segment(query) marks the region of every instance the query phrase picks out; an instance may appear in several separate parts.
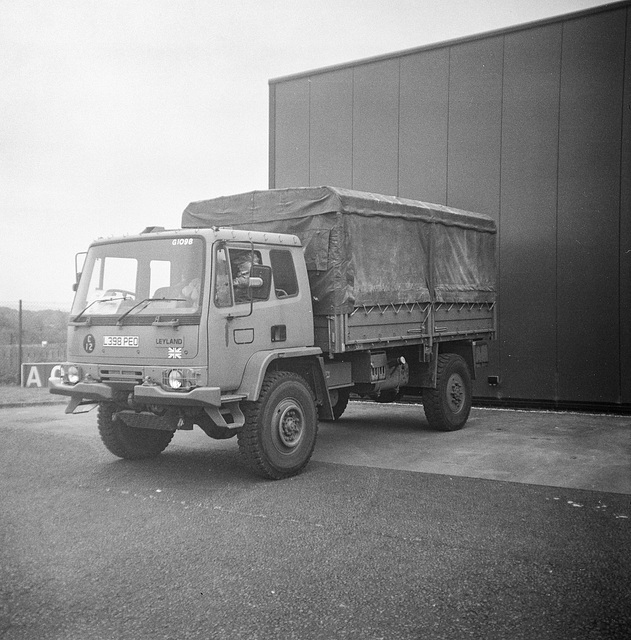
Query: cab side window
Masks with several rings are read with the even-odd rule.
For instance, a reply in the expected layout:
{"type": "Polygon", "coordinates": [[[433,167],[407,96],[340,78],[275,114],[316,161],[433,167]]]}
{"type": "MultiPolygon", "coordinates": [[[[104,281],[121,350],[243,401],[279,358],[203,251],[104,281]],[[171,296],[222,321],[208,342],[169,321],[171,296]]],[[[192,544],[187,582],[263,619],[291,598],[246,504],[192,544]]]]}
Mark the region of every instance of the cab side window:
{"type": "Polygon", "coordinates": [[[214,302],[217,307],[229,307],[235,304],[240,304],[268,299],[269,295],[271,276],[269,272],[271,268],[262,266],[261,252],[257,250],[220,246],[216,251],[214,266],[214,302]],[[261,278],[256,278],[258,271],[267,269],[268,276],[262,280],[267,282],[267,286],[260,284],[261,278]],[[252,276],[258,281],[258,285],[252,282],[252,276]]]}
{"type": "Polygon", "coordinates": [[[270,250],[270,260],[272,269],[274,288],[277,298],[283,298],[298,295],[298,284],[295,269],[291,252],[284,250],[270,250]]]}

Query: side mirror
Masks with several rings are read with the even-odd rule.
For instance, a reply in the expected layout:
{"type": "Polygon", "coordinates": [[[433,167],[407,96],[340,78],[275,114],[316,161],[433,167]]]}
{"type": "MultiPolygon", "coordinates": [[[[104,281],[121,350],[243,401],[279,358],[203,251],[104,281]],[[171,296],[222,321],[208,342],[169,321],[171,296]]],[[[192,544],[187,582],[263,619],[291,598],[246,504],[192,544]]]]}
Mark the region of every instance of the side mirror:
{"type": "Polygon", "coordinates": [[[253,265],[251,269],[248,285],[253,299],[264,300],[269,297],[271,287],[272,273],[270,266],[260,265],[253,265]]]}

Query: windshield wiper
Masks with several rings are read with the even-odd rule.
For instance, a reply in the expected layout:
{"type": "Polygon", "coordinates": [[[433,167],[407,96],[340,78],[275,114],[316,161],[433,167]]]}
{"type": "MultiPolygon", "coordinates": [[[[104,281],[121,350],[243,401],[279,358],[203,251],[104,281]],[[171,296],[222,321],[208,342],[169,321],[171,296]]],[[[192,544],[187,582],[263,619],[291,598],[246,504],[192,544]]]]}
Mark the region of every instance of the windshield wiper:
{"type": "MultiPolygon", "coordinates": [[[[72,322],[77,323],[80,317],[90,308],[95,304],[102,302],[109,302],[119,300],[124,300],[128,298],[124,297],[118,296],[120,297],[101,298],[94,300],[90,303],[74,318],[72,322]]],[[[89,317],[86,322],[90,322],[89,317]]]]}
{"type": "Polygon", "coordinates": [[[174,298],[167,297],[163,298],[146,298],[142,300],[133,306],[128,310],[121,315],[117,320],[116,325],[121,327],[123,319],[133,311],[139,307],[144,304],[144,309],[150,302],[162,301],[160,302],[169,301],[186,302],[186,299],[182,298],[174,298]]]}

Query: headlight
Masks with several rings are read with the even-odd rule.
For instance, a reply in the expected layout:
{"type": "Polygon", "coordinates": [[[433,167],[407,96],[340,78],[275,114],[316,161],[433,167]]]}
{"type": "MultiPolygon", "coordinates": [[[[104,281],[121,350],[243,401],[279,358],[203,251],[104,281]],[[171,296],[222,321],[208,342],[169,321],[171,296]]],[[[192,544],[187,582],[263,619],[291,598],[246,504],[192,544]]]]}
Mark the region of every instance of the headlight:
{"type": "Polygon", "coordinates": [[[82,374],[81,370],[78,366],[74,365],[70,365],[67,370],[67,379],[70,384],[77,384],[81,380],[82,374]]]}
{"type": "Polygon", "coordinates": [[[183,368],[179,369],[165,369],[162,373],[162,387],[176,390],[187,391],[200,385],[200,378],[202,374],[201,370],[197,370],[189,368],[183,368]]]}
{"type": "Polygon", "coordinates": [[[167,378],[168,384],[172,389],[180,389],[183,385],[184,377],[182,371],[176,369],[174,369],[170,371],[169,370],[167,378]]]}

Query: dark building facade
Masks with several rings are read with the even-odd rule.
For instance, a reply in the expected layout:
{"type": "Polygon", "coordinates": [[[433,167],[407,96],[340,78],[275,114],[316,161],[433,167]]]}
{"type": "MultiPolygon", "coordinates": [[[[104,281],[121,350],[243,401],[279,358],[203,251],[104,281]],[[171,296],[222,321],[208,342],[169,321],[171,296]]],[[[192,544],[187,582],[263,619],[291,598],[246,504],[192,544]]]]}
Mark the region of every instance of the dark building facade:
{"type": "Polygon", "coordinates": [[[631,2],[626,1],[541,22],[277,79],[270,81],[270,187],[332,185],[433,202],[488,214],[496,220],[499,231],[498,267],[499,271],[498,335],[487,374],[475,382],[475,395],[491,399],[538,402],[554,405],[596,405],[631,409],[631,2]],[[491,387],[486,376],[499,376],[499,384],[491,387]]]}

